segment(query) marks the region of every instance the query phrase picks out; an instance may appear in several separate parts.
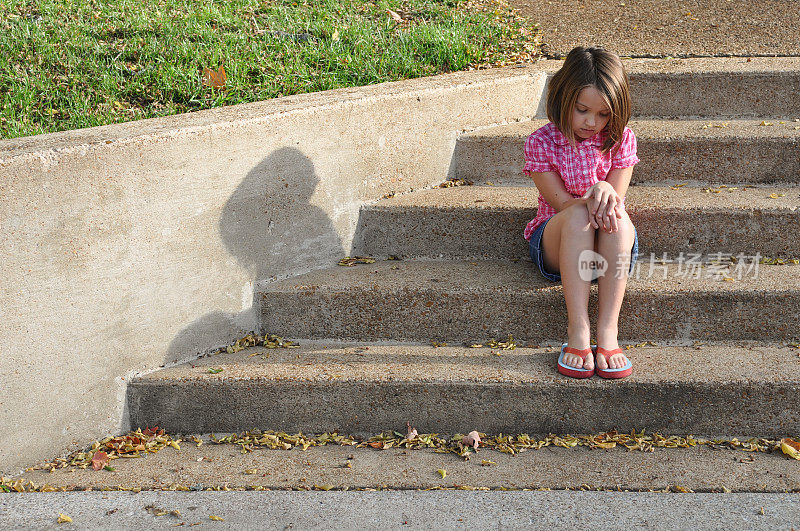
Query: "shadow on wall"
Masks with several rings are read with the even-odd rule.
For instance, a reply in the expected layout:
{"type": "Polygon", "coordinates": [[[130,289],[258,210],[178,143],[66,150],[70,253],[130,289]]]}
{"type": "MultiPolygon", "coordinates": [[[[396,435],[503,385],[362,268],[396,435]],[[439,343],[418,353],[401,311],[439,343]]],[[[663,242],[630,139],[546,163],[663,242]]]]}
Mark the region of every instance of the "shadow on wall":
{"type": "Polygon", "coordinates": [[[207,352],[209,349],[227,345],[251,331],[259,331],[260,320],[256,289],[261,282],[298,274],[330,264],[344,255],[341,240],[328,214],[310,202],[319,182],[312,161],[296,148],[282,148],[275,151],[250,171],[227,201],[222,212],[219,228],[222,240],[228,250],[241,266],[251,273],[251,280],[235,293],[227,293],[228,299],[241,301],[242,311],[234,313],[220,311],[206,314],[183,329],[170,344],[165,363],[169,363],[207,352]]]}

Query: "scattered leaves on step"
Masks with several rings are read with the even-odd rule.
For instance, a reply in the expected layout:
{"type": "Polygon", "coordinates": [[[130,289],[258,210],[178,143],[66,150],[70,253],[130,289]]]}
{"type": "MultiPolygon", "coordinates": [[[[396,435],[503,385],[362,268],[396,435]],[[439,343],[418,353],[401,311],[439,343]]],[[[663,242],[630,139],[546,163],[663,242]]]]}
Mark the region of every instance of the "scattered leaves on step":
{"type": "Polygon", "coordinates": [[[438,469],[437,472],[441,477],[443,479],[446,477],[447,473],[445,469],[438,469]]]}
{"type": "Polygon", "coordinates": [[[800,264],[800,259],[794,258],[779,258],[765,257],[761,257],[758,263],[769,265],[796,265],[800,264]]]}
{"type": "Polygon", "coordinates": [[[315,484],[314,487],[315,489],[323,491],[329,491],[333,489],[334,487],[333,485],[327,484],[319,485],[315,484]]]}
{"type": "Polygon", "coordinates": [[[357,264],[370,264],[375,263],[375,259],[370,257],[362,257],[358,256],[350,257],[349,256],[342,259],[338,262],[338,265],[343,266],[353,266],[357,264]]]}
{"type": "Polygon", "coordinates": [[[109,457],[107,453],[103,451],[96,451],[92,457],[91,462],[93,470],[98,471],[103,468],[107,465],[109,461],[109,457]]]}
{"type": "Polygon", "coordinates": [[[218,516],[214,515],[210,515],[209,518],[214,521],[224,521],[224,519],[218,516]]]}
{"type": "MultiPolygon", "coordinates": [[[[713,448],[727,448],[749,452],[785,452],[783,442],[793,441],[787,445],[796,452],[800,451],[800,443],[791,439],[777,440],[753,438],[747,440],[731,439],[705,439],[692,436],[664,436],[658,433],[647,434],[633,430],[629,434],[612,431],[591,435],[572,436],[551,434],[541,440],[525,434],[481,436],[480,447],[514,455],[521,452],[553,446],[567,448],[581,447],[604,448],[623,447],[630,451],[652,452],[656,448],[690,448],[704,445],[713,448]]],[[[464,444],[464,434],[456,434],[449,438],[441,437],[437,433],[419,434],[410,439],[404,434],[395,431],[385,432],[365,440],[332,432],[313,436],[300,433],[293,435],[282,432],[255,430],[218,438],[211,434],[210,439],[213,444],[235,444],[246,453],[258,448],[283,450],[300,449],[331,444],[381,449],[392,448],[415,449],[430,448],[439,453],[452,453],[468,460],[475,448],[464,444]]],[[[136,457],[144,453],[154,453],[165,447],[172,438],[159,428],[132,431],[126,436],[108,438],[93,444],[90,451],[79,452],[32,469],[62,468],[71,466],[84,469],[91,465],[93,455],[100,450],[106,452],[110,459],[121,457],[136,457]]],[[[56,487],[36,484],[28,480],[0,477],[0,492],[46,492],[67,491],[67,487],[56,487]]],[[[227,485],[216,487],[190,487],[174,484],[166,489],[178,491],[203,490],[231,490],[227,485]]],[[[138,492],[142,488],[118,486],[116,490],[138,492]]],[[[349,455],[348,460],[354,459],[355,455],[349,455]]]]}
{"type": "Polygon", "coordinates": [[[624,347],[627,351],[633,348],[652,347],[658,347],[658,344],[654,342],[650,341],[646,341],[644,342],[643,342],[631,345],[627,345],[624,347]]]}
{"type": "Polygon", "coordinates": [[[686,186],[688,183],[686,182],[684,183],[682,183],[671,186],[672,191],[673,190],[677,190],[682,187],[686,186]]]}
{"type": "Polygon", "coordinates": [[[442,347],[446,347],[447,345],[447,343],[441,342],[442,343],[434,341],[431,343],[434,348],[442,347]]]}
{"type": "Polygon", "coordinates": [[[495,465],[496,463],[496,462],[489,460],[484,459],[482,460],[481,461],[481,466],[488,466],[495,465]]]}
{"type": "Polygon", "coordinates": [[[76,452],[65,458],[60,458],[36,468],[41,469],[58,469],[70,466],[85,469],[91,466],[97,471],[107,465],[110,460],[121,458],[135,458],[148,453],[155,453],[167,446],[176,447],[180,439],[174,440],[160,428],[154,427],[130,432],[126,435],[114,437],[108,437],[100,441],[95,442],[88,451],[76,452]],[[94,462],[101,463],[101,467],[95,468],[94,462]]]}
{"type": "Polygon", "coordinates": [[[775,125],[771,122],[766,121],[762,121],[759,125],[760,126],[772,126],[775,125]]]}
{"type": "Polygon", "coordinates": [[[220,88],[224,87],[227,79],[226,73],[223,66],[220,66],[219,69],[215,70],[208,68],[203,68],[202,80],[202,84],[209,87],[220,88]]]}
{"type": "Polygon", "coordinates": [[[781,194],[775,193],[771,193],[769,196],[769,198],[776,199],[780,197],[783,197],[787,194],[783,193],[779,193],[781,194]]]}
{"type": "Polygon", "coordinates": [[[209,368],[207,372],[211,374],[217,374],[223,372],[223,368],[215,368],[211,367],[213,368],[209,368]]]}
{"type": "Polygon", "coordinates": [[[436,187],[441,188],[447,188],[459,186],[470,186],[474,184],[473,181],[462,179],[451,179],[441,183],[436,187]]]}
{"type": "MultiPolygon", "coordinates": [[[[239,339],[233,344],[223,348],[219,349],[217,353],[227,352],[228,353],[235,353],[250,347],[261,346],[269,349],[280,348],[299,348],[298,344],[288,340],[284,340],[282,337],[272,334],[257,335],[252,332],[239,339]]],[[[256,355],[261,354],[256,352],[256,355]]]]}
{"type": "Polygon", "coordinates": [[[476,452],[478,450],[481,440],[480,434],[476,431],[472,431],[461,439],[464,446],[473,448],[476,452]]]}
{"type": "Polygon", "coordinates": [[[252,468],[254,469],[247,469],[243,472],[247,475],[254,475],[258,474],[258,469],[252,468]]]}
{"type": "Polygon", "coordinates": [[[516,344],[513,339],[513,338],[509,333],[507,341],[498,341],[494,338],[490,339],[487,343],[488,347],[495,349],[508,350],[513,350],[516,348],[516,344]]]}
{"type": "Polygon", "coordinates": [[[158,517],[167,515],[180,516],[180,514],[177,510],[173,511],[168,510],[154,505],[150,504],[145,506],[145,510],[154,516],[158,517]]]}
{"type": "Polygon", "coordinates": [[[783,453],[795,459],[800,460],[800,442],[794,440],[790,438],[785,438],[780,440],[780,446],[783,453]]]}
{"type": "Polygon", "coordinates": [[[335,432],[329,433],[327,432],[317,436],[305,436],[301,433],[290,435],[283,432],[253,430],[239,434],[233,434],[217,439],[212,432],[210,439],[214,444],[236,444],[245,452],[262,447],[270,449],[288,450],[298,447],[304,450],[313,446],[324,446],[328,444],[337,444],[343,446],[355,446],[359,444],[357,440],[351,437],[342,436],[335,432]]]}
{"type": "Polygon", "coordinates": [[[411,426],[410,422],[407,422],[407,433],[405,437],[406,440],[411,440],[417,437],[418,433],[416,429],[411,426]]]}

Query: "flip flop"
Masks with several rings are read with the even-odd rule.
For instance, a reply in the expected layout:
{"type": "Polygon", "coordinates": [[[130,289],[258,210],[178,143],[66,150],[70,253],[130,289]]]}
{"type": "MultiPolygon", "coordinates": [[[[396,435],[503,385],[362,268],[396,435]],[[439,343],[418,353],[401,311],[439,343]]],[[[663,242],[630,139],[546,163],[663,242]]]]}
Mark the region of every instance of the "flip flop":
{"type": "Polygon", "coordinates": [[[563,362],[564,354],[566,353],[575,354],[584,360],[586,356],[592,354],[592,349],[590,348],[579,350],[568,346],[565,342],[562,346],[560,355],[558,359],[557,366],[558,372],[564,375],[575,378],[586,378],[590,377],[595,373],[594,369],[577,368],[567,365],[563,362]]]}
{"type": "MultiPolygon", "coordinates": [[[[595,371],[600,377],[608,379],[617,379],[629,376],[632,372],[632,366],[631,362],[628,358],[626,365],[620,368],[614,369],[601,369],[596,364],[595,371]]],[[[605,358],[607,365],[611,356],[622,352],[621,347],[610,351],[598,346],[596,351],[605,358]]]]}

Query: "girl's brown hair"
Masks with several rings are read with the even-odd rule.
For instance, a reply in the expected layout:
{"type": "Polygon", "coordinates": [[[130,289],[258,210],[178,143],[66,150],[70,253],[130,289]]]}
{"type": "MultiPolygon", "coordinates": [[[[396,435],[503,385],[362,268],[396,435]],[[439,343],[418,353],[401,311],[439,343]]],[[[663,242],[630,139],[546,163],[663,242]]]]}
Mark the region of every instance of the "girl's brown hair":
{"type": "Polygon", "coordinates": [[[546,105],[547,116],[574,146],[575,135],[571,125],[571,117],[581,90],[590,86],[595,87],[600,93],[611,112],[609,122],[606,127],[608,134],[601,148],[603,154],[619,144],[631,114],[631,102],[628,76],[618,56],[599,47],[576,47],[569,52],[562,67],[554,75],[549,83],[546,105]]]}

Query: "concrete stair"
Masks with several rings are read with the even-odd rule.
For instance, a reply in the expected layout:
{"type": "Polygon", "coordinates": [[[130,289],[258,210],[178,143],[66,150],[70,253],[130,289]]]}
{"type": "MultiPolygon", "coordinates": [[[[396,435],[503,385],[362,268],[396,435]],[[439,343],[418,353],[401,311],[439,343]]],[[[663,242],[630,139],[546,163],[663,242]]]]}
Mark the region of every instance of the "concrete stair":
{"type": "MultiPolygon", "coordinates": [[[[319,339],[473,342],[509,334],[526,341],[556,340],[566,332],[567,319],[561,285],[544,281],[529,261],[400,261],[389,260],[358,267],[321,270],[270,285],[261,295],[263,325],[274,334],[319,339]]],[[[798,335],[797,315],[786,309],[800,307],[800,267],[760,265],[757,272],[744,266],[740,274],[729,271],[733,282],[705,276],[715,271],[708,265],[678,272],[679,264],[641,264],[629,281],[620,321],[621,341],[656,340],[788,340],[798,335]]],[[[596,285],[590,297],[590,309],[595,307],[596,285]]]]}
{"type": "MultiPolygon", "coordinates": [[[[420,190],[363,206],[351,254],[375,256],[376,263],[326,269],[262,286],[258,295],[263,330],[301,341],[301,350],[257,349],[209,357],[137,378],[129,384],[128,405],[134,426],[158,425],[177,432],[237,431],[252,428],[369,433],[402,428],[409,419],[423,432],[572,432],[643,429],[682,434],[784,436],[800,433],[800,356],[788,343],[800,336],[800,266],[714,262],[714,252],[787,258],[800,256],[800,59],[734,60],[725,71],[696,71],[668,65],[630,72],[639,115],[630,125],[637,135],[640,159],[626,203],[640,238],[640,262],[628,287],[620,321],[621,341],[657,344],[629,349],[634,375],[622,381],[575,381],[555,371],[556,352],[567,328],[561,286],[544,282],[533,269],[522,234],[525,223],[535,215],[537,192],[521,173],[523,139],[545,121],[504,125],[464,134],[457,142],[453,161],[457,177],[474,181],[476,185],[420,190]],[[512,334],[520,347],[512,351],[467,346],[512,334]],[[677,260],[679,253],[703,255],[701,265],[650,261],[650,254],[677,260]],[[210,375],[210,366],[224,370],[210,375]]],[[[592,288],[590,309],[595,307],[597,286],[592,288]]]]}
{"type": "MultiPolygon", "coordinates": [[[[718,119],[677,119],[639,118],[628,124],[637,136],[639,162],[634,169],[633,183],[679,182],[693,180],[711,184],[741,184],[773,183],[779,186],[800,184],[800,122],[796,117],[798,113],[794,117],[757,119],[730,118],[718,119]]],[[[498,184],[516,184],[529,182],[522,172],[523,164],[522,148],[528,135],[546,123],[546,119],[512,124],[469,133],[460,138],[456,148],[456,170],[458,177],[480,183],[488,181],[498,184]]]]}
{"type": "MultiPolygon", "coordinates": [[[[531,182],[524,185],[492,186],[480,185],[424,190],[383,200],[363,208],[359,218],[359,238],[354,244],[354,254],[422,258],[448,258],[523,259],[528,256],[527,241],[520,237],[525,224],[536,215],[538,192],[531,182]]],[[[800,187],[689,184],[684,181],[676,186],[641,184],[630,188],[627,197],[627,209],[640,235],[640,253],[675,256],[681,253],[741,253],[774,257],[800,256],[800,233],[797,229],[800,187]]]]}
{"type": "Polygon", "coordinates": [[[614,428],[621,432],[644,429],[669,433],[759,434],[775,437],[797,430],[800,411],[786,406],[797,387],[797,375],[787,374],[787,360],[798,357],[786,345],[755,342],[635,347],[627,351],[637,367],[632,378],[617,381],[565,379],[553,369],[553,347],[522,347],[511,351],[453,346],[386,344],[336,344],[306,341],[302,349],[257,349],[201,359],[194,363],[166,369],[138,379],[129,387],[134,425],[156,422],[171,432],[237,431],[246,426],[280,426],[307,432],[373,433],[377,430],[403,426],[410,419],[421,433],[466,433],[477,427],[488,433],[593,433],[614,428]],[[576,396],[585,404],[611,404],[615,407],[579,407],[576,396]],[[224,370],[213,375],[207,371],[211,368],[224,370]]]}

